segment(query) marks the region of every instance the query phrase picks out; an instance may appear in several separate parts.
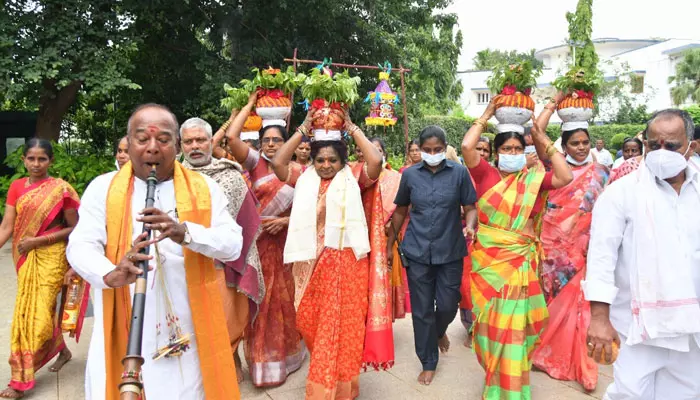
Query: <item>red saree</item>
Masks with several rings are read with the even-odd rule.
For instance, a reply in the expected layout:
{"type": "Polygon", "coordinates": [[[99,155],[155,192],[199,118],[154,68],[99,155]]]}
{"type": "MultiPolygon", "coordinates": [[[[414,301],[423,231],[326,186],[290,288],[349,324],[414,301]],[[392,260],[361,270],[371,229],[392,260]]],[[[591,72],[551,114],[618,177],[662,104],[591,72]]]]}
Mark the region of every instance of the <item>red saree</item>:
{"type": "MultiPolygon", "coordinates": [[[[290,268],[283,263],[283,252],[287,234],[287,229],[276,235],[271,235],[264,231],[260,234],[257,243],[266,291],[264,299],[260,305],[257,317],[246,334],[245,355],[253,384],[258,387],[274,386],[284,383],[288,375],[301,367],[305,353],[305,348],[296,326],[296,314],[294,306],[294,279],[290,268]]],[[[259,212],[263,221],[288,216],[292,204],[294,188],[276,178],[275,174],[271,172],[267,161],[260,157],[254,167],[250,171],[254,191],[259,203],[259,212]]],[[[301,171],[300,165],[292,163],[292,176],[298,177],[301,171]]],[[[249,158],[257,156],[256,152],[250,151],[249,158]]],[[[250,165],[247,159],[246,166],[250,165]]]]}
{"type": "Polygon", "coordinates": [[[603,190],[608,179],[608,168],[596,163],[592,163],[586,166],[574,169],[574,181],[565,187],[550,192],[542,223],[541,242],[545,256],[541,263],[541,279],[550,317],[549,323],[541,336],[541,342],[533,355],[533,364],[555,379],[577,381],[588,391],[594,390],[597,384],[598,368],[594,360],[588,357],[586,342],[587,329],[590,322],[590,305],[584,298],[580,283],[585,275],[586,257],[589,239],[593,205],[603,190]]]}
{"type": "MultiPolygon", "coordinates": [[[[27,391],[35,386],[35,373],[66,347],[56,313],[57,297],[62,288],[64,276],[69,267],[65,256],[66,242],[60,242],[34,249],[25,254],[20,254],[17,248],[19,241],[24,238],[45,236],[65,228],[62,224],[54,222],[61,216],[63,210],[79,208],[79,197],[72,187],[63,180],[50,178],[28,185],[27,177],[13,182],[8,193],[7,204],[16,208],[17,215],[13,232],[13,258],[18,276],[18,287],[11,334],[11,352],[9,361],[12,376],[9,386],[18,391],[27,391]]],[[[88,300],[89,286],[84,289],[76,334],[78,341],[88,300]]]]}

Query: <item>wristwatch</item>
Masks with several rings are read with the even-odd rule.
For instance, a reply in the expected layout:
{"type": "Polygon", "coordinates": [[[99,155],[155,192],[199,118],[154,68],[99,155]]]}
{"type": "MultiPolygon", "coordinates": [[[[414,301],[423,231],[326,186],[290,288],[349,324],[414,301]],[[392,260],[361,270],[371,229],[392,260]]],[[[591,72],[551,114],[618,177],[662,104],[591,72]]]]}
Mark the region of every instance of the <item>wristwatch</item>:
{"type": "Polygon", "coordinates": [[[185,228],[185,231],[183,240],[180,244],[183,246],[188,246],[192,241],[191,234],[190,236],[189,230],[186,224],[184,222],[183,224],[185,228]]]}

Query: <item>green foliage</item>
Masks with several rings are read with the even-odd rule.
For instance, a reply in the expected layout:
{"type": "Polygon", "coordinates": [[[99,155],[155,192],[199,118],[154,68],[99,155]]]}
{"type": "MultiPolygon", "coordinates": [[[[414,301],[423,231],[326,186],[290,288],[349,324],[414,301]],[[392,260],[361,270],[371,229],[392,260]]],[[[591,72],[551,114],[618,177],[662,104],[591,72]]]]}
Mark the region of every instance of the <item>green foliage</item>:
{"type": "MultiPolygon", "coordinates": [[[[89,183],[98,176],[114,169],[114,159],[111,154],[99,153],[93,153],[90,149],[83,146],[76,146],[72,148],[63,144],[52,143],[54,152],[54,161],[50,167],[48,172],[50,176],[63,179],[70,184],[81,196],[89,183]]],[[[12,182],[27,175],[22,158],[24,146],[22,146],[7,156],[4,163],[15,170],[14,175],[0,177],[0,213],[4,213],[6,198],[9,187],[12,182]]]]}
{"type": "Polygon", "coordinates": [[[541,68],[544,66],[543,62],[535,57],[536,49],[531,49],[530,52],[519,52],[515,50],[508,51],[504,51],[496,49],[494,50],[488,48],[478,52],[472,59],[475,70],[490,70],[502,64],[519,64],[525,61],[529,61],[537,68],[541,68]]]}
{"type": "Polygon", "coordinates": [[[650,114],[648,113],[646,104],[642,104],[635,106],[632,103],[629,98],[623,98],[621,102],[616,117],[612,122],[619,124],[645,124],[650,118],[650,114]]]}
{"type": "Polygon", "coordinates": [[[593,0],[579,0],[577,6],[575,13],[567,13],[566,17],[569,24],[569,41],[571,46],[576,47],[575,52],[575,58],[573,61],[573,66],[583,68],[589,72],[597,71],[598,58],[592,38],[592,6],[593,0]]]}
{"type": "MultiPolygon", "coordinates": [[[[3,2],[0,8],[0,91],[7,100],[19,102],[39,109],[39,126],[55,125],[60,128],[60,122],[68,108],[74,101],[78,88],[91,95],[106,96],[118,89],[138,89],[139,85],[126,76],[133,67],[129,57],[137,48],[138,42],[129,27],[128,19],[132,16],[115,2],[106,0],[87,1],[83,0],[24,0],[20,1],[3,2]]],[[[58,131],[53,132],[38,130],[39,136],[57,138],[58,131]]]]}
{"type": "Polygon", "coordinates": [[[402,167],[404,166],[405,160],[403,153],[398,153],[400,154],[391,154],[387,159],[387,161],[392,168],[393,169],[397,171],[402,167]]]}
{"type": "Polygon", "coordinates": [[[610,146],[615,152],[621,149],[622,149],[623,143],[625,139],[629,137],[633,137],[621,132],[616,134],[611,138],[610,142],[610,146]]]}
{"type": "Polygon", "coordinates": [[[493,93],[501,93],[506,86],[515,86],[517,91],[524,92],[537,86],[537,78],[542,74],[542,68],[533,66],[532,62],[528,60],[516,65],[503,63],[494,66],[492,75],[487,79],[487,85],[493,93]]]}
{"type": "Polygon", "coordinates": [[[676,75],[669,77],[669,83],[676,82],[676,85],[671,90],[671,95],[675,105],[679,105],[685,103],[689,98],[696,103],[700,103],[700,49],[690,49],[683,52],[683,58],[676,66],[676,75]]]}
{"type": "Polygon", "coordinates": [[[221,100],[221,104],[222,108],[229,111],[235,109],[241,110],[248,102],[251,93],[244,88],[234,88],[225,82],[224,86],[224,90],[228,96],[221,100]]]}
{"type": "Polygon", "coordinates": [[[597,93],[604,80],[601,72],[597,68],[589,69],[578,67],[574,67],[564,75],[557,78],[555,80],[552,84],[555,88],[563,92],[569,92],[575,90],[581,90],[586,92],[597,93]]]}
{"type": "Polygon", "coordinates": [[[700,125],[700,105],[692,105],[683,109],[688,112],[691,116],[696,126],[700,125]]]}
{"type": "MultiPolygon", "coordinates": [[[[591,125],[588,130],[592,141],[599,139],[603,139],[607,146],[610,146],[615,135],[621,134],[627,137],[632,137],[637,135],[641,131],[645,129],[645,125],[641,124],[609,124],[607,125],[591,125]]],[[[561,126],[557,124],[550,124],[547,128],[546,133],[550,139],[555,140],[561,136],[561,126]]]]}
{"type": "Polygon", "coordinates": [[[357,89],[361,81],[359,77],[351,77],[347,70],[341,73],[334,73],[332,77],[322,72],[318,68],[313,68],[306,79],[301,88],[302,97],[310,101],[318,99],[323,99],[331,103],[336,102],[351,105],[360,98],[357,89]]]}

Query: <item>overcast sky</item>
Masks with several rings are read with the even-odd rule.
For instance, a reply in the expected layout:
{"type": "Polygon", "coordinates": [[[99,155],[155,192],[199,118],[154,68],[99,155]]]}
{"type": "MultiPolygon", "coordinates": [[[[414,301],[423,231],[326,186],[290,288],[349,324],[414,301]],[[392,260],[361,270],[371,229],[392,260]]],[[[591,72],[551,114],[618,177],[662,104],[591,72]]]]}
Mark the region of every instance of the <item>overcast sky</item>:
{"type": "MultiPolygon", "coordinates": [[[[574,11],[578,0],[454,0],[454,4],[445,11],[457,13],[459,17],[459,25],[464,37],[464,44],[460,61],[459,70],[472,68],[472,59],[477,52],[488,47],[497,49],[526,51],[532,48],[540,49],[560,44],[568,37],[568,26],[565,16],[566,11],[574,11]]],[[[700,39],[700,0],[594,0],[593,7],[593,39],[608,37],[626,39],[671,38],[700,39]]]]}

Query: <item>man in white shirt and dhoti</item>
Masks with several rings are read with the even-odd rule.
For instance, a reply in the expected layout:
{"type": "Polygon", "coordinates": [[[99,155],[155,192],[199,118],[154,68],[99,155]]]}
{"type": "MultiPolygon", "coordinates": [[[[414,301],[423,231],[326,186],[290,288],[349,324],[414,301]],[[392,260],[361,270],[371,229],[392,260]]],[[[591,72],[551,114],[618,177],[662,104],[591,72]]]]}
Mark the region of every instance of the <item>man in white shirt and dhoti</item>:
{"type": "Polygon", "coordinates": [[[700,172],[696,163],[687,163],[697,145],[693,140],[693,122],[687,113],[679,110],[665,110],[654,114],[645,131],[645,159],[638,169],[609,186],[597,201],[594,208],[588,257],[586,281],[581,283],[587,300],[591,301],[591,321],[588,333],[589,354],[598,360],[601,354],[610,362],[613,341],[620,346],[619,355],[614,365],[614,382],[608,387],[604,400],[680,400],[700,398],[700,215],[700,172]]]}
{"type": "Polygon", "coordinates": [[[140,374],[146,399],[207,399],[226,400],[240,398],[217,277],[213,260],[234,261],[239,257],[242,245],[241,229],[227,212],[228,200],[214,181],[196,172],[189,171],[176,162],[178,126],[175,116],[165,107],[153,103],[138,107],[129,120],[128,131],[130,161],[121,170],[97,177],[85,191],[79,212],[81,219],[70,237],[67,256],[72,267],[95,288],[95,323],[88,355],[85,389],[87,399],[118,399],[122,372],[121,359],[125,356],[130,326],[133,283],[141,272],[136,263],[147,260],[153,271],[148,274],[142,343],[142,354],[145,361],[140,374]],[[144,209],[148,177],[152,164],[156,166],[155,208],[144,209]],[[144,222],[154,231],[152,241],[141,234],[144,222]],[[139,254],[138,250],[150,245],[150,256],[139,254]]]}

